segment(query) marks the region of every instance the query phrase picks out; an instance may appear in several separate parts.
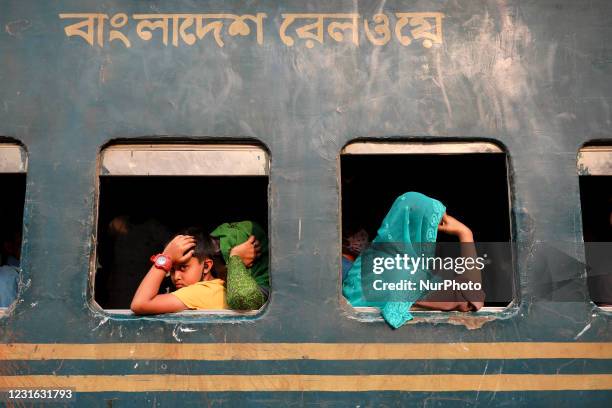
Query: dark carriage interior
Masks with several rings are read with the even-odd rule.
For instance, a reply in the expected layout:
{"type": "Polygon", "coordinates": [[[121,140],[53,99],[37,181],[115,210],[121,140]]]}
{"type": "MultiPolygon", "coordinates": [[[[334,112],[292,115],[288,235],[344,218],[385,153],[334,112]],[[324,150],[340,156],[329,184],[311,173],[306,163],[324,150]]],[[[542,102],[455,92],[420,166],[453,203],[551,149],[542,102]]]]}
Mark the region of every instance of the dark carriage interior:
{"type": "MultiPolygon", "coordinates": [[[[341,154],[342,216],[342,231],[355,231],[361,228],[366,229],[371,241],[376,235],[376,231],[395,199],[404,192],[417,191],[439,200],[447,207],[447,213],[457,218],[473,230],[475,242],[511,242],[511,226],[507,162],[505,153],[480,153],[476,154],[341,154]]],[[[487,295],[486,306],[506,306],[513,300],[513,262],[509,259],[502,264],[498,264],[493,273],[483,274],[483,289],[487,295]]],[[[438,234],[438,241],[454,241],[454,237],[438,234]]]]}
{"type": "Polygon", "coordinates": [[[612,176],[596,176],[586,175],[579,177],[583,230],[583,236],[585,244],[585,255],[587,267],[587,281],[591,300],[601,306],[612,306],[612,259],[610,255],[612,251],[612,176]]]}
{"type": "MultiPolygon", "coordinates": [[[[238,177],[202,176],[104,176],[100,178],[97,260],[97,268],[95,284],[95,300],[104,309],[128,309],[135,290],[151,265],[150,256],[161,252],[173,235],[190,226],[197,226],[208,232],[224,222],[247,220],[257,221],[266,231],[268,223],[268,176],[242,176],[238,177]]],[[[160,290],[164,293],[171,284],[168,278],[160,290]]]]}
{"type": "MultiPolygon", "coordinates": [[[[0,201],[0,239],[3,244],[8,241],[12,243],[16,240],[15,245],[21,246],[21,237],[25,197],[26,179],[26,175],[22,173],[2,173],[0,176],[0,189],[2,193],[0,201]]],[[[7,254],[2,251],[0,258],[0,266],[6,263],[7,254]]]]}

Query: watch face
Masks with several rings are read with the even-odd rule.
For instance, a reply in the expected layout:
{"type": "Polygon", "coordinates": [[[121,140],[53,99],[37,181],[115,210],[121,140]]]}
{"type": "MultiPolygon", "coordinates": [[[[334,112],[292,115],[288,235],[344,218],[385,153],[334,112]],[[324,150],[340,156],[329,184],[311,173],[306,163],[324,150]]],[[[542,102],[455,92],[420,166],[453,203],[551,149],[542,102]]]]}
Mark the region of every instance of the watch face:
{"type": "Polygon", "coordinates": [[[167,262],[167,258],[164,256],[160,256],[159,258],[158,256],[156,263],[159,265],[165,265],[167,262]]]}

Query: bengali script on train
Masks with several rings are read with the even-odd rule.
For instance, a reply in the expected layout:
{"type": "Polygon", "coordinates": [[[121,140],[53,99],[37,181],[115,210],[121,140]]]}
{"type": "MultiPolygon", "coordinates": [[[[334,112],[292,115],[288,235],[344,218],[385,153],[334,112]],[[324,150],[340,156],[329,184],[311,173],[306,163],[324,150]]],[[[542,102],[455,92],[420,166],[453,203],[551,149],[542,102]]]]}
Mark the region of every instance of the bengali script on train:
{"type": "MultiPolygon", "coordinates": [[[[131,48],[135,41],[150,42],[158,42],[164,46],[192,46],[199,41],[206,41],[218,47],[224,47],[229,38],[251,37],[258,46],[264,45],[265,26],[268,17],[266,13],[243,14],[215,13],[135,14],[118,13],[111,15],[100,13],[60,13],[59,18],[65,23],[64,32],[67,37],[79,37],[92,47],[104,47],[112,44],[131,48]]],[[[403,46],[418,44],[428,49],[443,42],[442,23],[444,16],[441,12],[393,12],[363,16],[357,13],[284,13],[280,15],[280,23],[275,33],[283,44],[288,47],[302,46],[310,49],[330,43],[345,43],[357,46],[365,42],[375,46],[383,46],[393,41],[403,46]]]]}

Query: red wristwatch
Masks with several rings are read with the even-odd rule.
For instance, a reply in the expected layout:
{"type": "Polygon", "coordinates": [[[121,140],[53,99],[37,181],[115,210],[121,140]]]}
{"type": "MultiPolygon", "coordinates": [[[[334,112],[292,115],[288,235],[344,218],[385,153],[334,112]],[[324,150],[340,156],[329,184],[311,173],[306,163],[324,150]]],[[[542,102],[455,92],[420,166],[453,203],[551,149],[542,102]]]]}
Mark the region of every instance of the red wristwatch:
{"type": "Polygon", "coordinates": [[[167,256],[163,254],[156,254],[158,255],[151,256],[150,260],[154,263],[155,267],[156,267],[163,270],[167,272],[170,272],[172,268],[172,263],[171,259],[167,256]]]}

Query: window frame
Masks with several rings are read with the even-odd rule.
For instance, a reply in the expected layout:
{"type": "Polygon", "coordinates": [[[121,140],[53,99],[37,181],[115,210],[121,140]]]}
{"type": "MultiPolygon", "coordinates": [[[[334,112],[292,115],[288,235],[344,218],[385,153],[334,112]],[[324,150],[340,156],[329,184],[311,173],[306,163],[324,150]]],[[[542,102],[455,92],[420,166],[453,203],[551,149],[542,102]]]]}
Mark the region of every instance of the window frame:
{"type": "MultiPolygon", "coordinates": [[[[577,177],[588,176],[608,176],[612,177],[612,141],[607,141],[604,143],[593,143],[587,142],[578,150],[576,162],[577,177]]],[[[595,308],[610,314],[612,314],[612,306],[601,306],[594,302],[589,293],[589,300],[595,308]]],[[[579,191],[580,208],[582,213],[582,192],[579,191]]],[[[582,225],[582,235],[581,237],[584,244],[584,225],[582,225]]],[[[585,252],[585,260],[586,258],[586,250],[585,252]]]]}
{"type": "MultiPolygon", "coordinates": [[[[136,315],[129,309],[103,309],[95,299],[95,285],[97,266],[98,227],[100,207],[100,182],[102,177],[143,176],[225,176],[229,177],[242,176],[266,176],[268,180],[267,198],[268,224],[270,223],[270,184],[271,154],[263,144],[253,140],[230,142],[226,141],[218,142],[214,140],[200,141],[164,141],[128,141],[110,142],[100,148],[97,158],[97,166],[95,174],[94,211],[93,230],[91,236],[91,249],[88,279],[87,304],[92,311],[108,317],[139,319],[152,319],[170,322],[183,321],[196,322],[233,323],[239,318],[259,318],[266,310],[272,295],[272,289],[266,302],[259,310],[240,311],[227,309],[215,310],[187,310],[179,312],[154,315],[136,315]],[[233,174],[220,173],[217,169],[222,166],[216,166],[214,174],[205,173],[206,166],[199,167],[198,172],[187,174],[175,170],[162,172],[163,166],[156,166],[157,161],[146,161],[146,152],[153,152],[163,160],[163,152],[170,155],[180,153],[190,159],[206,157],[210,158],[217,154],[222,156],[224,152],[230,152],[235,161],[249,156],[254,161],[257,155],[253,152],[259,153],[259,165],[234,168],[233,174]],[[152,165],[153,172],[140,172],[132,166],[138,162],[152,165]],[[131,156],[132,160],[121,164],[121,159],[125,159],[131,156]],[[137,152],[132,157],[131,152],[137,152]],[[108,156],[112,156],[109,163],[108,156]]],[[[186,165],[186,161],[181,161],[182,166],[186,165]]],[[[231,161],[227,155],[225,162],[231,161]]]]}
{"type": "MultiPolygon", "coordinates": [[[[342,245],[342,182],[341,159],[342,155],[409,155],[434,154],[438,155],[473,154],[495,154],[504,153],[506,161],[506,175],[510,229],[509,234],[512,247],[512,266],[513,298],[506,306],[483,306],[478,312],[473,312],[468,315],[463,312],[430,310],[413,306],[411,310],[416,322],[424,320],[430,322],[449,322],[454,317],[460,316],[467,322],[476,321],[480,319],[492,320],[517,314],[521,300],[519,276],[517,266],[515,236],[515,226],[513,212],[513,196],[512,192],[513,184],[511,168],[511,158],[507,149],[500,142],[493,140],[439,140],[407,139],[389,140],[356,139],[347,142],[337,155],[337,167],[338,171],[337,184],[339,195],[338,203],[339,249],[342,245]]],[[[349,317],[364,322],[383,322],[379,307],[353,307],[343,295],[342,288],[341,251],[339,251],[339,287],[338,294],[342,308],[349,317]]]]}
{"type": "MultiPolygon", "coordinates": [[[[26,178],[26,195],[27,193],[27,179],[28,155],[24,145],[14,141],[9,140],[9,141],[0,140],[0,174],[24,174],[26,178]],[[3,156],[7,160],[2,160],[3,156]]],[[[14,302],[9,307],[0,307],[0,318],[9,315],[12,309],[19,300],[20,291],[18,287],[14,302]]],[[[25,229],[23,227],[25,220],[25,213],[21,223],[22,227],[22,233],[25,229]]],[[[22,266],[20,266],[19,271],[20,279],[22,275],[22,266]]],[[[23,254],[23,244],[24,240],[22,236],[22,256],[23,254]]],[[[24,198],[23,206],[25,207],[25,196],[24,198]]],[[[21,260],[19,265],[23,265],[23,261],[21,260]]]]}

